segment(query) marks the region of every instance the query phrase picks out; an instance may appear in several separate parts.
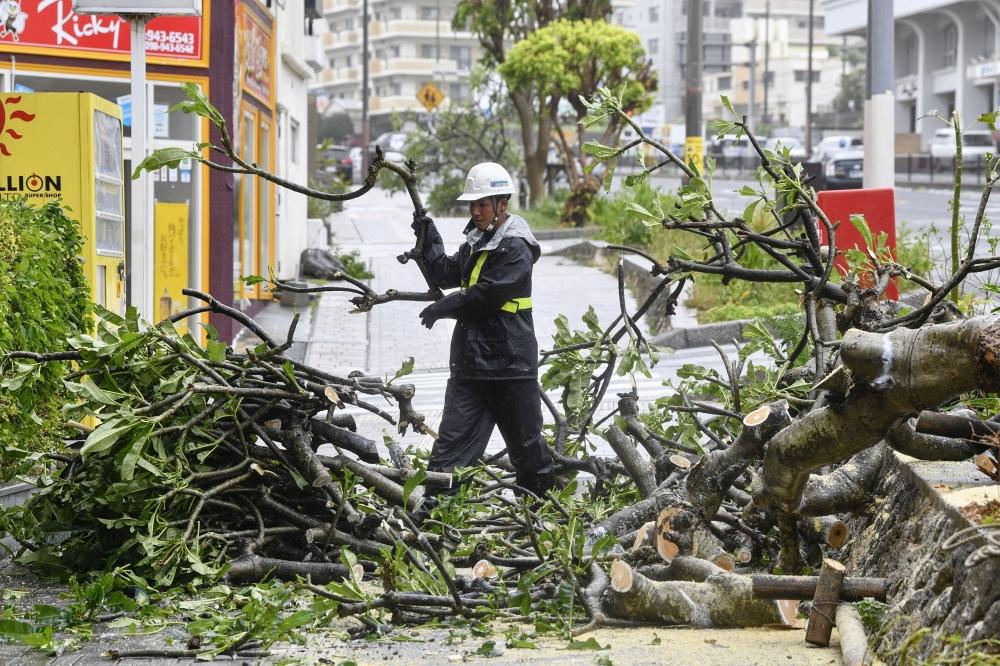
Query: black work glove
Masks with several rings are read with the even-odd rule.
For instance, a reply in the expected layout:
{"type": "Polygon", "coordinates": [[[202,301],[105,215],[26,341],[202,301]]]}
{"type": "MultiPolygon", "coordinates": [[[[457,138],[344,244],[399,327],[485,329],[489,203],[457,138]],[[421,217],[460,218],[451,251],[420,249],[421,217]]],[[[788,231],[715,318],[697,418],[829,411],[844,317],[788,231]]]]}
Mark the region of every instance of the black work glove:
{"type": "Polygon", "coordinates": [[[411,227],[415,232],[419,232],[421,228],[434,224],[432,219],[426,212],[414,211],[413,220],[411,227]]]}
{"type": "Polygon", "coordinates": [[[422,325],[429,329],[431,329],[436,321],[443,317],[438,302],[434,302],[419,313],[422,325]]]}

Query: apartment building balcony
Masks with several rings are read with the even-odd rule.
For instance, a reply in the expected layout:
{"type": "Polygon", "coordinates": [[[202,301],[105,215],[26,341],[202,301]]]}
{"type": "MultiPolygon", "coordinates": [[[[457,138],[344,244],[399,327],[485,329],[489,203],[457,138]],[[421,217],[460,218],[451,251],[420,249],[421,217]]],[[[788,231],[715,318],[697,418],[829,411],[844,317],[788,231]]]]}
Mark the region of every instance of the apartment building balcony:
{"type": "Polygon", "coordinates": [[[959,71],[957,67],[949,67],[936,70],[931,73],[931,89],[934,94],[944,94],[952,92],[956,90],[959,84],[959,71]]]}
{"type": "Polygon", "coordinates": [[[444,20],[391,19],[382,21],[372,21],[370,34],[374,38],[408,37],[412,36],[421,37],[427,37],[438,36],[449,39],[471,39],[475,36],[467,31],[456,32],[451,30],[450,20],[444,20]]]}
{"type": "Polygon", "coordinates": [[[424,109],[414,95],[394,95],[390,96],[372,96],[369,100],[369,108],[371,113],[384,113],[404,111],[423,111],[424,109]]]}
{"type": "Polygon", "coordinates": [[[323,34],[323,45],[327,50],[359,45],[362,40],[361,29],[354,29],[354,30],[335,32],[337,33],[329,32],[323,34]]]}
{"type": "Polygon", "coordinates": [[[359,9],[362,5],[361,0],[323,0],[323,13],[328,14],[359,9]]]}
{"type": "Polygon", "coordinates": [[[359,81],[361,77],[361,67],[344,67],[332,68],[328,67],[323,69],[318,78],[319,84],[338,84],[359,81]]]}

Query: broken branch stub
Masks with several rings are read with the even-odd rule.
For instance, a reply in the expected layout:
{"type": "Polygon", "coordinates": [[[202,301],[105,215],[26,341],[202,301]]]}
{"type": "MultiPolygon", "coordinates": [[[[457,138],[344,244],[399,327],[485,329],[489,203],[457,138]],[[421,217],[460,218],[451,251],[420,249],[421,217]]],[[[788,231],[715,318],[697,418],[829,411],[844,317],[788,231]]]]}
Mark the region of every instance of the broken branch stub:
{"type": "Polygon", "coordinates": [[[729,448],[708,452],[692,466],[688,473],[686,483],[688,501],[698,509],[703,519],[708,520],[715,515],[725,496],[727,490],[740,475],[744,473],[771,437],[792,423],[787,403],[782,400],[763,405],[747,414],[743,420],[743,429],[729,448]]]}
{"type": "Polygon", "coordinates": [[[805,639],[807,643],[824,647],[829,645],[830,638],[835,621],[834,615],[840,600],[840,593],[845,571],[844,565],[834,560],[828,558],[823,560],[807,625],[805,639]]]}

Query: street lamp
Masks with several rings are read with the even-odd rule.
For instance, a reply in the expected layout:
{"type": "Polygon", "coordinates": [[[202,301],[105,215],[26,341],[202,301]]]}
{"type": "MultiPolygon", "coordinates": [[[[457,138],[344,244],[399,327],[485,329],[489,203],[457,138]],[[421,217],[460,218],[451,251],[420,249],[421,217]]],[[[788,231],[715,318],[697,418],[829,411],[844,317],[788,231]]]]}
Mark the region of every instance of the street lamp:
{"type": "MultiPolygon", "coordinates": [[[[130,69],[131,75],[131,113],[132,117],[131,150],[133,168],[145,159],[150,141],[146,88],[145,27],[150,20],[161,15],[186,16],[201,16],[203,0],[73,0],[73,10],[79,14],[115,15],[126,19],[130,25],[131,51],[130,69]]],[[[129,285],[129,302],[137,308],[141,316],[151,321],[153,317],[153,258],[154,252],[152,221],[148,215],[149,189],[150,178],[144,171],[133,181],[130,211],[130,244],[128,250],[128,260],[131,266],[129,285]]]]}

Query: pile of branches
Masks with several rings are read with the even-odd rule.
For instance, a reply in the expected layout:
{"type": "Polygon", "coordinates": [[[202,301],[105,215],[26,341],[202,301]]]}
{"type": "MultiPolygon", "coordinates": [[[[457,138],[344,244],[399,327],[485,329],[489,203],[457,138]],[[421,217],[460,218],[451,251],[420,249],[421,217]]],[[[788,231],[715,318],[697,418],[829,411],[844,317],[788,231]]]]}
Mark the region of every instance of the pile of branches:
{"type": "MultiPolygon", "coordinates": [[[[996,428],[973,411],[956,411],[956,400],[970,395],[991,398],[1000,388],[1000,321],[993,315],[966,318],[945,299],[969,275],[1000,267],[1000,257],[974,256],[985,207],[999,174],[992,163],[966,258],[940,286],[913,275],[875,241],[857,268],[871,278],[865,288],[855,273],[833,281],[836,231],[787,157],[762,151],[742,120],[727,124],[720,132],[745,131],[762,158],[760,204],[775,226],[763,232],[716,209],[707,179],[633,124],[610,91],[590,107],[594,122],[618,113],[640,138],[620,148],[590,145],[587,150],[608,163],[644,143],[665,157],[629,181],[633,184],[672,164],[689,179],[668,210],[643,212],[666,229],[687,231],[705,240],[702,256],[672,257],[664,264],[637,249],[619,248],[648,258],[661,283],[634,312],[628,312],[619,264],[620,313],[607,327],[588,314],[585,332],[561,326],[555,347],[541,357],[544,388],[563,388],[562,405],[544,399],[554,421],[549,440],[563,489],[542,498],[514,485],[512,469],[501,453],[480,468],[449,474],[428,472],[391,441],[383,461],[374,442],[356,433],[345,407],[365,409],[400,427],[429,432],[412,406],[413,386],[361,375],[339,378],[286,357],[292,336],[274,341],[248,317],[195,290],[186,293],[204,304],[153,327],[103,311],[94,335],[75,338],[72,350],[44,354],[8,353],[23,381],[30,381],[33,362],[73,362],[66,384],[78,399],[65,413],[87,436],[70,441],[71,454],[48,455],[61,465],[28,504],[5,514],[3,528],[21,542],[23,562],[78,571],[125,567],[157,585],[280,577],[303,579],[313,592],[334,599],[341,614],[359,616],[366,631],[448,615],[535,614],[578,632],[605,623],[636,621],[741,626],[790,620],[788,611],[762,591],[777,583],[740,574],[770,569],[794,575],[845,543],[845,514],[864,509],[890,448],[924,459],[964,459],[996,448],[996,428]],[[609,414],[597,415],[615,373],[644,372],[656,356],[637,324],[663,292],[672,308],[688,278],[699,273],[752,282],[784,282],[801,284],[804,319],[800,338],[781,345],[764,331],[733,358],[722,351],[725,373],[694,372],[650,413],[641,414],[633,390],[609,414]],[[176,324],[205,311],[234,318],[262,341],[241,354],[214,338],[203,347],[176,324]],[[892,278],[909,279],[928,292],[923,306],[909,310],[884,296],[892,278]],[[763,251],[779,268],[748,268],[739,263],[751,247],[763,251]],[[612,446],[615,456],[590,455],[589,443],[596,433],[612,446]],[[375,593],[358,583],[377,572],[383,588],[375,593]],[[582,472],[594,478],[587,498],[575,481],[582,472]],[[750,364],[753,352],[767,353],[774,365],[750,364]],[[430,507],[426,495],[459,488],[430,507]],[[373,396],[388,400],[395,414],[372,402],[373,396]]],[[[363,283],[298,289],[272,281],[277,289],[354,291],[354,306],[363,310],[394,300],[435,300],[441,294],[428,280],[428,291],[375,293],[363,283]]],[[[312,195],[240,159],[206,102],[194,96],[188,110],[205,115],[222,130],[221,150],[236,166],[212,164],[199,153],[183,154],[218,168],[263,177],[312,195]]],[[[381,167],[402,176],[416,211],[421,212],[414,165],[388,165],[378,158],[360,191],[335,196],[352,199],[370,189],[381,167]]],[[[419,236],[415,248],[400,257],[427,274],[419,236]]],[[[146,167],[170,162],[163,154],[146,167]]]]}

